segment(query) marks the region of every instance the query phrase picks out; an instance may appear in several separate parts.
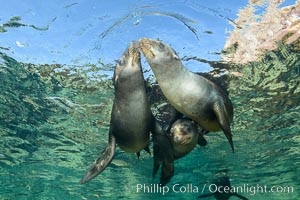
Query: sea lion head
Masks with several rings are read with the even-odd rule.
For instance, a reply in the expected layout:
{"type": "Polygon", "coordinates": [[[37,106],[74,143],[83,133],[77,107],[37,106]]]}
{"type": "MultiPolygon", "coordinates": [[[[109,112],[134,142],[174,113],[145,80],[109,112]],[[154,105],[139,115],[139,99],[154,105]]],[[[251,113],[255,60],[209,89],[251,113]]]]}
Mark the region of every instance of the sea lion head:
{"type": "Polygon", "coordinates": [[[170,131],[171,141],[177,145],[185,145],[194,144],[194,147],[197,143],[198,139],[198,130],[197,126],[193,121],[185,119],[180,119],[173,123],[173,124],[170,131]]]}
{"type": "Polygon", "coordinates": [[[115,84],[123,79],[128,80],[128,78],[132,76],[132,71],[141,71],[141,64],[140,57],[140,53],[138,49],[138,43],[134,41],[130,43],[130,44],[124,52],[120,59],[117,60],[116,63],[113,79],[113,80],[115,84]]]}
{"type": "Polygon", "coordinates": [[[178,55],[177,54],[171,47],[159,40],[154,40],[146,38],[141,38],[139,41],[139,46],[144,55],[146,59],[150,65],[155,64],[168,63],[180,60],[178,55]]]}

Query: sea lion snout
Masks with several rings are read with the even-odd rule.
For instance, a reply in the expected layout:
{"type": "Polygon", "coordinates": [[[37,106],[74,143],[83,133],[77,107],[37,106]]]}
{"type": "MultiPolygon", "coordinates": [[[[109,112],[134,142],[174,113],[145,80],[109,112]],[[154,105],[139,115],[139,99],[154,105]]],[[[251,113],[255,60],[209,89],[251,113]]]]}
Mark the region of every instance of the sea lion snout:
{"type": "Polygon", "coordinates": [[[146,38],[141,38],[139,41],[139,45],[138,45],[141,50],[147,59],[148,58],[155,58],[155,54],[152,48],[151,42],[153,42],[150,39],[146,38]]]}
{"type": "Polygon", "coordinates": [[[189,143],[192,139],[192,136],[188,133],[181,131],[183,132],[177,133],[178,134],[174,135],[173,140],[175,143],[184,145],[185,144],[189,143]]]}
{"type": "Polygon", "coordinates": [[[124,59],[129,61],[130,63],[131,61],[131,67],[135,67],[138,62],[140,62],[140,53],[138,49],[139,47],[139,45],[137,41],[132,41],[129,46],[128,45],[127,52],[123,55],[125,55],[125,58],[124,59]]]}

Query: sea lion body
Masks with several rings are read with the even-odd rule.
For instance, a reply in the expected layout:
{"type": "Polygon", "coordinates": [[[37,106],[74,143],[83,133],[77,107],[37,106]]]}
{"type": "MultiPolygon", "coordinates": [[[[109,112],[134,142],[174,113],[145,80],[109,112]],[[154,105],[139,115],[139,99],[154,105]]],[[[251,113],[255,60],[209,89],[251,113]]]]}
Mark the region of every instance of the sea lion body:
{"type": "Polygon", "coordinates": [[[234,150],[230,125],[233,119],[233,107],[226,93],[214,83],[200,75],[193,73],[186,69],[173,49],[159,40],[153,40],[146,38],[142,38],[139,42],[140,48],[153,71],[159,85],[163,93],[173,107],[181,113],[195,121],[207,132],[212,131],[223,131],[229,142],[233,151],[234,150]]]}
{"type": "Polygon", "coordinates": [[[107,147],[101,152],[99,156],[92,165],[84,177],[80,182],[84,183],[99,175],[109,164],[112,160],[115,152],[116,144],[123,150],[130,153],[137,153],[143,149],[147,149],[150,139],[150,131],[156,135],[164,133],[162,132],[158,133],[161,129],[155,120],[150,109],[150,105],[148,103],[145,88],[145,82],[143,76],[140,58],[140,54],[136,45],[136,43],[131,43],[117,62],[115,69],[113,78],[115,90],[115,97],[112,110],[111,117],[109,135],[109,142],[107,147]]]}
{"type": "Polygon", "coordinates": [[[117,63],[114,75],[115,95],[111,116],[111,133],[116,139],[118,146],[123,150],[130,153],[138,152],[145,148],[149,143],[151,126],[153,125],[154,121],[147,98],[145,88],[145,84],[140,61],[140,54],[138,50],[131,45],[125,52],[122,57],[117,63]]]}
{"type": "Polygon", "coordinates": [[[123,150],[130,153],[135,153],[140,151],[145,148],[149,143],[151,126],[153,126],[154,120],[147,98],[145,87],[145,83],[142,71],[142,68],[140,60],[140,54],[135,43],[131,43],[117,62],[113,78],[115,90],[115,96],[111,115],[110,134],[114,136],[119,147],[123,150]]]}

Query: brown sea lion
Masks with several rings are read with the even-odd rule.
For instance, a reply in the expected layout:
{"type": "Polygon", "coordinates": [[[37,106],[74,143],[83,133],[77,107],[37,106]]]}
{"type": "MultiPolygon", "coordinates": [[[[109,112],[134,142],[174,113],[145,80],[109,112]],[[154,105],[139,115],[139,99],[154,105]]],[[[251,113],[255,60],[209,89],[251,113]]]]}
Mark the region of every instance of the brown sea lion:
{"type": "Polygon", "coordinates": [[[218,86],[209,80],[197,74],[191,72],[185,68],[175,51],[166,44],[158,40],[153,40],[146,38],[139,39],[140,48],[153,71],[159,85],[163,93],[173,107],[181,113],[195,121],[204,129],[203,134],[205,134],[211,131],[218,131],[222,130],[227,138],[233,151],[234,149],[230,125],[233,119],[233,107],[231,102],[226,93],[218,86]]]}
{"type": "Polygon", "coordinates": [[[115,69],[113,78],[115,90],[115,96],[111,116],[108,145],[100,154],[91,166],[84,177],[80,182],[84,183],[99,175],[109,164],[112,160],[116,149],[116,143],[123,151],[131,153],[137,153],[144,149],[147,149],[150,139],[150,131],[153,135],[155,144],[154,147],[154,158],[157,163],[163,163],[163,168],[165,169],[162,173],[162,180],[167,179],[172,176],[174,171],[173,166],[173,156],[171,153],[171,145],[170,141],[166,140],[164,133],[152,114],[149,103],[148,104],[145,88],[145,83],[142,71],[140,56],[136,43],[131,43],[117,62],[115,69]],[[160,155],[159,159],[156,155],[160,155]]]}

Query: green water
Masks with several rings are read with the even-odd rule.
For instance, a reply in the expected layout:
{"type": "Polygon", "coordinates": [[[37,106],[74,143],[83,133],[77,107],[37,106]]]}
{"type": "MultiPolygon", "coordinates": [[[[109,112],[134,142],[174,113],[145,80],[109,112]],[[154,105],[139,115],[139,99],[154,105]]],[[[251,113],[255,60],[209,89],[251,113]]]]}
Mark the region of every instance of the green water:
{"type": "Polygon", "coordinates": [[[300,182],[299,175],[300,157],[299,153],[300,109],[300,56],[298,52],[289,47],[281,46],[279,51],[267,52],[262,62],[238,66],[227,64],[221,65],[229,70],[229,74],[224,75],[235,111],[234,122],[232,126],[236,151],[233,155],[226,139],[222,133],[211,133],[207,134],[208,146],[198,147],[185,157],[175,162],[175,175],[168,185],[169,191],[164,194],[160,191],[148,190],[157,183],[159,178],[152,179],[152,157],[143,152],[139,161],[134,154],[127,154],[118,149],[115,158],[109,167],[96,178],[84,185],[78,184],[87,169],[107,143],[110,115],[113,97],[113,88],[110,77],[98,75],[103,70],[92,66],[35,65],[20,63],[2,53],[0,60],[0,133],[1,137],[0,148],[0,199],[165,199],[196,199],[202,192],[209,193],[208,186],[219,171],[226,171],[233,186],[243,186],[249,189],[238,193],[250,199],[300,199],[300,182]],[[255,186],[266,186],[268,191],[255,191],[255,186]],[[136,191],[139,184],[149,186],[147,190],[136,191]],[[272,186],[280,189],[276,192],[269,191],[272,186]],[[238,72],[241,76],[234,76],[231,72],[238,72]]]}

